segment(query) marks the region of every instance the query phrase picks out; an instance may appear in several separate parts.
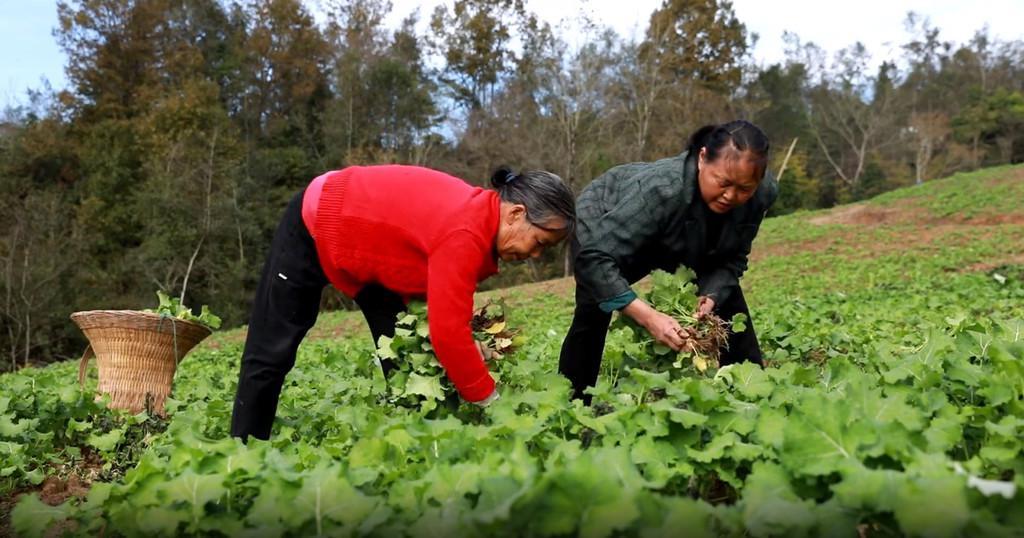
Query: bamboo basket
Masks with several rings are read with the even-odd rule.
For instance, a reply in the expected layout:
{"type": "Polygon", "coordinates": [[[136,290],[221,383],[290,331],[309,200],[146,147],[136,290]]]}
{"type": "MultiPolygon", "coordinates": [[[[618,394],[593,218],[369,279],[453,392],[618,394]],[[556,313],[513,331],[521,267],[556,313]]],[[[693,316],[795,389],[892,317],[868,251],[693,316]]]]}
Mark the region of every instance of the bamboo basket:
{"type": "Polygon", "coordinates": [[[89,343],[80,361],[79,380],[83,387],[90,358],[96,356],[99,372],[98,399],[105,393],[111,396],[110,408],[127,410],[134,414],[144,410],[163,416],[166,398],[170,393],[177,364],[197,344],[211,334],[210,329],[200,324],[160,314],[128,310],[93,310],[73,313],[70,317],[86,335],[89,343]]]}

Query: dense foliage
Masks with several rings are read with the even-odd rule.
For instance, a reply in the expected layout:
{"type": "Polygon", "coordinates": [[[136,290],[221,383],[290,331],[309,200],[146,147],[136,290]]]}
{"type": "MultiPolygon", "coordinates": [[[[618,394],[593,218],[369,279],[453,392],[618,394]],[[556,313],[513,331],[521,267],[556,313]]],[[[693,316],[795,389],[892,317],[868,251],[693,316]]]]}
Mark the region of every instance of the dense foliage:
{"type": "MultiPolygon", "coordinates": [[[[84,343],[65,319],[72,310],[145,308],[154,286],[191,304],[211,304],[229,327],[243,324],[274,227],[290,196],[323,171],[353,164],[396,162],[433,166],[478,184],[499,164],[552,170],[578,190],[614,164],[677,155],[688,135],[700,125],[743,117],[763,126],[775,147],[771,169],[777,172],[796,138],[775,213],[828,206],[959,171],[1024,159],[1024,44],[994,39],[982,28],[967,43],[951,43],[922,17],[908,17],[906,35],[889,37],[903,52],[880,67],[855,43],[843,51],[826,51],[792,37],[786,62],[759,66],[750,55],[752,36],[728,2],[719,0],[664,0],[634,39],[582,22],[552,25],[538,19],[521,0],[457,0],[389,27],[391,4],[383,0],[62,0],[54,36],[67,57],[67,89],[37,88],[25,102],[7,109],[0,120],[0,371],[73,356],[84,343]]],[[[563,274],[562,252],[552,251],[538,262],[509,268],[487,284],[497,286],[563,274]]],[[[332,293],[324,305],[337,308],[345,302],[332,293]]]]}
{"type": "MultiPolygon", "coordinates": [[[[503,397],[487,409],[464,405],[400,406],[389,402],[374,360],[374,346],[362,329],[349,337],[309,338],[285,384],[272,441],[244,444],[227,436],[241,345],[237,332],[214,335],[180,364],[167,422],[104,412],[76,387],[72,364],[63,364],[0,376],[0,452],[5,454],[0,487],[22,489],[51,475],[96,474],[86,495],[52,507],[33,492],[21,498],[11,515],[14,530],[29,537],[60,529],[78,534],[181,535],[213,534],[358,535],[673,536],[681,529],[699,536],[1019,536],[1024,528],[1024,266],[1021,262],[1024,218],[1019,208],[1003,208],[1024,194],[1021,168],[1002,168],[902,190],[865,205],[771,219],[764,224],[744,286],[769,366],[733,365],[710,374],[658,372],[637,361],[615,360],[638,350],[628,330],[610,334],[607,361],[590,408],[569,400],[569,383],[556,373],[557,354],[572,308],[570,289],[532,295],[522,287],[508,296],[507,322],[527,336],[521,349],[494,363],[503,397]],[[842,222],[855,211],[873,211],[867,223],[842,222]]],[[[353,312],[322,315],[318,329],[346,325],[353,312]]],[[[408,319],[409,337],[422,338],[408,319]]]]}

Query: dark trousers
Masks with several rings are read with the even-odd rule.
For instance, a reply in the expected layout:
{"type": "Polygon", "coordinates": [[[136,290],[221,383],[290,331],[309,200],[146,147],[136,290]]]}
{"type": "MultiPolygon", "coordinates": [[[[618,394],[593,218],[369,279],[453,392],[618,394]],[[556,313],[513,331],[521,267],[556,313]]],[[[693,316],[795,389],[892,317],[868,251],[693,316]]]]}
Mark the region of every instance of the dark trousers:
{"type": "MultiPolygon", "coordinates": [[[[276,230],[253,301],[232,416],[231,435],[245,439],[248,435],[262,440],[269,438],[285,376],[294,366],[298,346],[317,319],[322,291],[329,282],[320,266],[314,242],[301,217],[302,196],[301,192],[290,201],[276,230]]],[[[368,323],[375,342],[382,335],[393,336],[396,316],[406,308],[400,296],[378,285],[370,285],[363,288],[355,298],[368,323]]]]}
{"type": "MultiPolygon", "coordinates": [[[[573,386],[575,398],[581,398],[589,404],[591,398],[582,392],[587,388],[595,385],[598,377],[607,333],[612,315],[603,311],[577,287],[576,296],[576,304],[573,320],[562,346],[559,365],[559,371],[570,380],[573,386]]],[[[725,302],[715,306],[715,313],[724,319],[728,320],[738,313],[745,313],[748,318],[745,331],[738,333],[729,331],[728,348],[721,354],[721,365],[727,365],[746,360],[762,365],[762,355],[746,302],[741,289],[736,288],[725,302]]]]}

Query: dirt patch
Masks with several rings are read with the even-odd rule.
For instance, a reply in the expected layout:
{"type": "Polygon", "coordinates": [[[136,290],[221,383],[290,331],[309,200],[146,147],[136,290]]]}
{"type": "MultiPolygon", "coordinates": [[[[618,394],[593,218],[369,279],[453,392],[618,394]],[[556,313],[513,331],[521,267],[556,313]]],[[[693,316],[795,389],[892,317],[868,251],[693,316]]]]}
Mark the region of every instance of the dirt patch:
{"type": "Polygon", "coordinates": [[[1006,266],[1020,266],[1024,267],[1024,253],[1018,253],[1018,254],[1008,257],[970,265],[961,269],[960,272],[966,273],[977,272],[981,272],[986,273],[991,272],[1006,266]]]}
{"type": "MultiPolygon", "coordinates": [[[[39,486],[17,489],[0,497],[0,538],[15,536],[11,524],[11,513],[21,496],[36,493],[45,504],[57,506],[72,498],[84,499],[90,490],[91,484],[97,480],[103,471],[103,460],[97,453],[88,448],[82,448],[82,458],[70,463],[66,463],[53,470],[54,474],[47,477],[39,486]]],[[[74,530],[63,524],[57,524],[47,532],[47,536],[60,536],[64,530],[74,530]]]]}
{"type": "Polygon", "coordinates": [[[849,244],[857,235],[853,230],[842,230],[824,237],[798,242],[780,242],[761,245],[755,240],[749,259],[753,262],[766,258],[790,256],[791,255],[823,252],[829,248],[849,244]]]}
{"type": "Polygon", "coordinates": [[[20,492],[14,492],[8,495],[0,496],[0,538],[6,538],[14,536],[14,532],[11,523],[11,513],[17,501],[17,497],[20,496],[20,492]]]}
{"type": "MultiPolygon", "coordinates": [[[[89,491],[91,483],[86,479],[74,474],[65,479],[54,476],[47,477],[40,486],[34,488],[17,490],[5,496],[0,499],[0,538],[13,537],[14,533],[11,517],[14,508],[23,495],[37,494],[41,501],[51,506],[57,506],[72,498],[85,499],[89,491]]],[[[47,536],[60,536],[64,530],[74,530],[64,523],[59,523],[47,531],[47,536]]]]}
{"type": "Polygon", "coordinates": [[[860,203],[843,206],[834,209],[825,214],[807,219],[811,224],[820,225],[840,224],[847,225],[866,225],[873,226],[893,224],[916,223],[922,222],[922,218],[929,218],[917,211],[896,207],[883,207],[860,203]]]}
{"type": "Polygon", "coordinates": [[[526,284],[513,287],[486,291],[476,295],[475,300],[476,305],[480,306],[488,300],[504,297],[512,301],[528,301],[539,296],[554,295],[571,299],[575,289],[575,281],[573,277],[561,278],[526,284]]]}
{"type": "Polygon", "coordinates": [[[47,478],[43,483],[38,493],[40,499],[47,504],[53,506],[59,505],[73,497],[80,498],[84,498],[88,493],[89,489],[89,485],[76,475],[72,475],[65,480],[52,476],[47,478]]]}
{"type": "Polygon", "coordinates": [[[1024,166],[1017,165],[1013,167],[1005,173],[989,179],[984,184],[988,186],[997,186],[1008,183],[1024,180],[1024,166]]]}
{"type": "Polygon", "coordinates": [[[1012,225],[1020,225],[1024,224],[1024,213],[1002,213],[1004,214],[984,215],[968,218],[961,221],[964,225],[985,226],[1012,225]]]}

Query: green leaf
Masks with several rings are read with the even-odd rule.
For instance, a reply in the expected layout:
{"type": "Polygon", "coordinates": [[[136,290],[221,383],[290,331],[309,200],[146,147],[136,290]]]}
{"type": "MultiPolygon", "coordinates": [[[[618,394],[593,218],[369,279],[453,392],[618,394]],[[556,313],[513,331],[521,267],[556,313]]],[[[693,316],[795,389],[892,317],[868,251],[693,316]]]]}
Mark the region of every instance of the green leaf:
{"type": "Polygon", "coordinates": [[[667,497],[660,500],[662,508],[659,512],[664,518],[658,527],[643,529],[639,535],[643,538],[672,538],[684,535],[691,538],[713,538],[720,535],[713,526],[712,513],[712,508],[703,502],[687,498],[667,497]]]}
{"type": "Polygon", "coordinates": [[[939,537],[951,537],[960,536],[970,517],[970,513],[963,478],[950,475],[942,477],[924,477],[905,482],[896,495],[893,511],[903,533],[912,536],[939,537]]]}
{"type": "Polygon", "coordinates": [[[928,444],[927,449],[932,452],[945,453],[952,449],[960,443],[963,434],[961,420],[955,414],[953,410],[954,416],[944,415],[934,417],[924,432],[924,436],[928,444]]]}
{"type": "Polygon", "coordinates": [[[833,401],[814,393],[801,400],[798,411],[791,414],[784,429],[784,444],[779,458],[792,473],[810,475],[825,475],[854,466],[860,465],[860,446],[873,444],[877,438],[870,425],[865,423],[857,414],[851,413],[849,401],[833,401]]]}
{"type": "Polygon", "coordinates": [[[747,327],[748,319],[747,315],[742,313],[738,313],[733,317],[731,321],[732,325],[731,327],[732,331],[736,333],[740,333],[745,331],[747,327]]]}
{"type": "Polygon", "coordinates": [[[224,487],[225,475],[221,474],[206,475],[197,473],[190,469],[186,469],[182,474],[161,485],[160,490],[164,492],[167,500],[172,503],[181,502],[190,508],[192,522],[196,523],[205,513],[205,505],[209,502],[219,500],[228,490],[224,487]]]}
{"type": "Polygon", "coordinates": [[[405,393],[423,396],[429,400],[436,400],[443,401],[445,398],[445,394],[438,377],[432,377],[422,376],[414,372],[409,374],[405,387],[405,393]]]}
{"type": "Polygon", "coordinates": [[[398,318],[396,325],[408,326],[409,327],[416,325],[417,321],[416,315],[412,314],[406,314],[398,318]]]}
{"type": "Polygon", "coordinates": [[[670,421],[677,423],[688,428],[698,426],[705,423],[708,419],[706,415],[689,410],[673,407],[667,407],[668,416],[670,421]]]}
{"type": "Polygon", "coordinates": [[[689,449],[688,454],[691,458],[699,462],[706,463],[725,457],[726,449],[739,441],[739,436],[733,432],[729,432],[725,434],[716,436],[705,446],[703,450],[689,449]]]}
{"type": "Polygon", "coordinates": [[[782,413],[773,409],[766,409],[760,413],[755,431],[755,438],[760,442],[764,444],[778,449],[782,447],[784,440],[784,429],[787,422],[787,417],[782,413]]]}
{"type": "Polygon", "coordinates": [[[817,521],[813,511],[814,503],[800,499],[793,490],[784,471],[777,465],[764,462],[756,462],[743,490],[742,507],[744,523],[749,533],[755,537],[808,535],[817,521]]]}
{"type": "Polygon", "coordinates": [[[201,309],[201,313],[199,317],[199,322],[213,329],[219,329],[222,323],[222,319],[212,313],[207,305],[202,305],[201,309]]]}
{"type": "Polygon", "coordinates": [[[850,508],[863,509],[867,511],[890,512],[894,506],[896,496],[905,481],[905,474],[891,470],[879,470],[862,467],[851,467],[847,472],[843,473],[843,480],[831,486],[837,500],[844,506],[850,508]]]}
{"type": "Polygon", "coordinates": [[[611,535],[616,531],[626,529],[639,517],[640,513],[632,499],[626,498],[592,506],[585,512],[581,522],[579,536],[586,538],[603,538],[611,535]]]}
{"type": "Polygon", "coordinates": [[[136,517],[136,521],[139,528],[143,533],[170,536],[179,534],[178,530],[181,525],[189,522],[192,518],[187,510],[177,509],[159,506],[140,509],[136,517]]]}
{"type": "Polygon", "coordinates": [[[258,494],[254,500],[251,508],[245,516],[247,522],[258,528],[269,529],[283,527],[285,515],[290,512],[299,489],[297,485],[285,481],[274,475],[265,477],[258,494]]]}
{"type": "Polygon", "coordinates": [[[20,437],[27,432],[32,431],[40,421],[37,419],[21,419],[15,424],[13,414],[0,415],[0,436],[10,438],[20,437]]]}
{"type": "Polygon", "coordinates": [[[66,503],[58,506],[51,506],[42,502],[37,495],[33,493],[22,497],[14,508],[11,514],[11,521],[14,529],[20,536],[44,536],[47,530],[53,523],[62,521],[70,516],[72,510],[70,504],[66,503]]]}
{"type": "Polygon", "coordinates": [[[125,428],[118,428],[104,434],[92,434],[86,439],[86,443],[102,452],[108,453],[114,450],[117,445],[123,441],[125,432],[125,428]]]}
{"type": "Polygon", "coordinates": [[[1005,464],[1010,464],[1016,459],[1017,455],[1021,450],[1020,446],[1011,447],[985,446],[981,448],[979,453],[982,458],[986,460],[990,460],[994,462],[1005,464]]]}
{"type": "Polygon", "coordinates": [[[317,535],[324,535],[326,522],[331,521],[342,524],[349,529],[353,529],[372,513],[377,504],[375,500],[367,497],[352,486],[342,475],[338,466],[323,466],[314,470],[304,478],[302,486],[294,502],[294,510],[286,519],[296,528],[302,523],[311,519],[316,523],[317,535]]]}
{"type": "Polygon", "coordinates": [[[723,379],[743,396],[752,399],[764,398],[770,395],[774,389],[774,383],[759,365],[749,362],[745,362],[722,367],[715,376],[716,380],[723,379]]]}
{"type": "Polygon", "coordinates": [[[879,407],[869,410],[865,410],[876,420],[883,423],[888,423],[895,422],[900,424],[909,431],[919,431],[923,428],[925,421],[924,413],[917,408],[907,404],[901,396],[890,396],[880,401],[879,407]]]}
{"type": "Polygon", "coordinates": [[[480,479],[480,496],[472,515],[473,519],[482,523],[489,523],[496,521],[508,519],[512,506],[528,490],[513,478],[508,476],[487,476],[480,479]]]}

